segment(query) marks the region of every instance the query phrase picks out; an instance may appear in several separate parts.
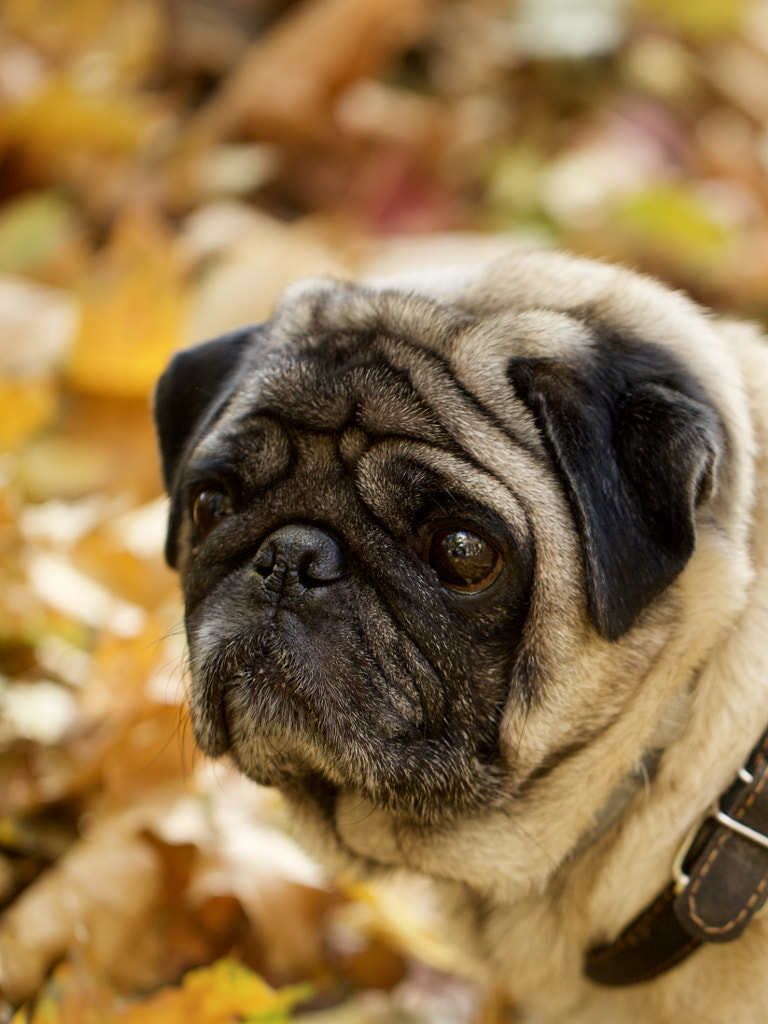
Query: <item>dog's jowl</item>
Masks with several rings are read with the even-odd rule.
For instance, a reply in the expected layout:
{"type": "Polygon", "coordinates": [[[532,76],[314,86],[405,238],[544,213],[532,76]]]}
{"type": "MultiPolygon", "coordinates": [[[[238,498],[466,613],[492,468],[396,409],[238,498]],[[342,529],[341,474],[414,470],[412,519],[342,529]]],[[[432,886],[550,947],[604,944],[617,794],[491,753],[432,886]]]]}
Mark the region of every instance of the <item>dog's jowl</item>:
{"type": "Polygon", "coordinates": [[[451,930],[481,968],[538,1020],[561,1024],[762,1024],[768,1013],[768,741],[768,348],[754,329],[720,320],[657,283],[615,268],[551,253],[519,253],[483,268],[352,284],[315,279],[289,289],[270,320],[177,354],[157,386],[156,413],[164,473],[171,500],[167,555],[182,579],[190,660],[189,708],[198,745],[212,757],[227,756],[247,777],[282,790],[304,843],[330,868],[369,874],[392,866],[432,876],[452,918],[451,930]]]}

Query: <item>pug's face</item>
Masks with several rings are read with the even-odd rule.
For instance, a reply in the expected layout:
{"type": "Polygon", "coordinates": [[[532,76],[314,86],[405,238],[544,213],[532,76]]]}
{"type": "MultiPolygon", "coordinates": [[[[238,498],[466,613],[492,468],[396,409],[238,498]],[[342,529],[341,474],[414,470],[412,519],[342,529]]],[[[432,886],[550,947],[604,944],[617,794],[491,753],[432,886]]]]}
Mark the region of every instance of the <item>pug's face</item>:
{"type": "Polygon", "coordinates": [[[165,476],[172,499],[167,555],[182,575],[191,670],[190,707],[196,741],[212,757],[227,753],[244,774],[332,812],[340,793],[359,797],[419,825],[436,824],[507,800],[533,779],[565,748],[615,713],[614,696],[595,704],[595,692],[570,693],[568,668],[586,650],[621,650],[622,663],[653,658],[652,646],[624,642],[658,620],[672,586],[694,550],[697,511],[710,497],[722,446],[722,425],[700,382],[676,353],[625,322],[620,311],[565,300],[544,304],[548,262],[535,255],[526,263],[421,294],[402,288],[319,283],[288,294],[272,320],[178,354],[158,385],[156,409],[165,476]],[[563,709],[535,751],[520,755],[522,723],[557,704],[563,709]]]}

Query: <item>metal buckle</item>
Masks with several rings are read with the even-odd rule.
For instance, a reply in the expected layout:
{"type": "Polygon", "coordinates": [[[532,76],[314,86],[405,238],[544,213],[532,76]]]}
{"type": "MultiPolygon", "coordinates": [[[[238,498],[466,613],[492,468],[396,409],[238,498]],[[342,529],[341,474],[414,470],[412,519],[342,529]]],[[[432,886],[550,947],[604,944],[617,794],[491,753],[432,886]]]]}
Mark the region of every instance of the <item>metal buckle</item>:
{"type": "Polygon", "coordinates": [[[768,837],[762,833],[752,829],[718,810],[714,817],[721,824],[737,834],[749,840],[768,850],[768,837]]]}
{"type": "MultiPolygon", "coordinates": [[[[717,801],[692,825],[682,842],[680,847],[673,861],[672,872],[674,883],[675,893],[678,894],[689,885],[690,877],[683,870],[684,862],[697,833],[707,819],[712,818],[724,827],[768,850],[768,836],[746,826],[737,820],[722,812],[717,801]]],[[[754,777],[745,767],[738,771],[738,778],[747,785],[753,784],[754,777]]]]}
{"type": "Polygon", "coordinates": [[[697,834],[706,820],[717,815],[719,811],[719,804],[715,803],[709,807],[705,813],[693,823],[684,838],[673,861],[672,872],[675,893],[678,894],[684,890],[690,881],[690,877],[683,870],[683,864],[697,834]]]}

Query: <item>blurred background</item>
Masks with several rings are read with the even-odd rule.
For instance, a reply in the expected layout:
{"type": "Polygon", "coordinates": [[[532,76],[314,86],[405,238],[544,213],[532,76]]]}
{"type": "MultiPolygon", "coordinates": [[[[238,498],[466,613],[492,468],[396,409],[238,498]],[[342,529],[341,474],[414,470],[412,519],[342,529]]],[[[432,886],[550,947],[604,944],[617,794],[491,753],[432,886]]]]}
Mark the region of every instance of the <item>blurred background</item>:
{"type": "Polygon", "coordinates": [[[268,314],[283,286],[305,274],[347,275],[485,258],[518,244],[562,246],[650,271],[723,311],[765,321],[768,309],[768,0],[0,0],[0,1022],[184,1024],[300,1019],[329,1024],[487,1024],[515,1020],[514,1009],[461,976],[420,887],[333,885],[295,848],[278,799],[195,755],[183,708],[184,653],[176,582],[162,560],[165,512],[149,414],[150,389],[172,350],[268,314]]]}

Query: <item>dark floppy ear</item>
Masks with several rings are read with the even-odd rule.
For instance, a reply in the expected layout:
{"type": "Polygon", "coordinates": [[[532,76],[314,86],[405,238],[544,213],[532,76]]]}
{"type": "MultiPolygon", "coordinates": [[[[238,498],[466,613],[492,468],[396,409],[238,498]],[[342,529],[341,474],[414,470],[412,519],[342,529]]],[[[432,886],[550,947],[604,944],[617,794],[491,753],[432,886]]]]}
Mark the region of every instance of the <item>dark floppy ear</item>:
{"type": "Polygon", "coordinates": [[[246,349],[258,343],[261,327],[251,326],[176,353],[159,380],[154,393],[154,415],[158,435],[164,482],[172,498],[166,554],[169,564],[176,565],[176,533],[181,517],[179,497],[176,493],[180,468],[191,445],[230,397],[237,374],[237,368],[246,349]]]}
{"type": "Polygon", "coordinates": [[[631,627],[642,610],[679,575],[693,552],[696,536],[696,508],[711,492],[724,435],[718,415],[699,386],[671,355],[654,346],[611,339],[571,364],[550,359],[512,361],[508,373],[517,393],[532,409],[562,476],[581,536],[585,557],[590,606],[595,625],[604,637],[615,640],[631,627]]]}

